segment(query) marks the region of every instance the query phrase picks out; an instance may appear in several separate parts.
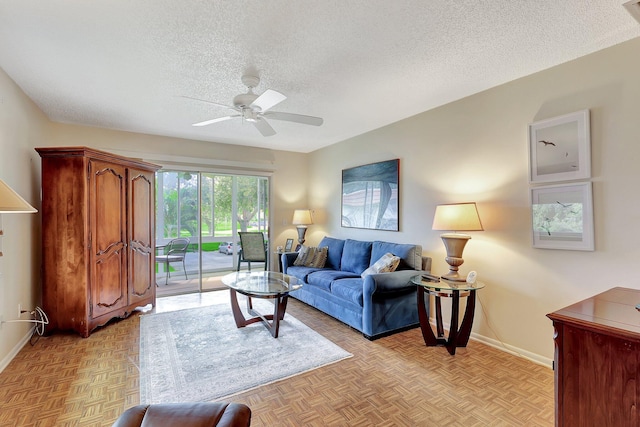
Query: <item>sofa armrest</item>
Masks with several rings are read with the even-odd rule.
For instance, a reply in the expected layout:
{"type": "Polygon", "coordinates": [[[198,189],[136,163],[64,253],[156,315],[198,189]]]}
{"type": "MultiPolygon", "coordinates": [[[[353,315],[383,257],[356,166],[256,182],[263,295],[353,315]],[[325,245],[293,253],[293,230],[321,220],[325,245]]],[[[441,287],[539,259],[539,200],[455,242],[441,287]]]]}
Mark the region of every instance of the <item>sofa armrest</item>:
{"type": "Polygon", "coordinates": [[[298,254],[297,252],[286,252],[281,255],[282,267],[282,272],[286,274],[288,267],[293,266],[293,264],[297,258],[298,254]]]}
{"type": "Polygon", "coordinates": [[[422,270],[398,270],[398,271],[387,273],[372,274],[365,276],[363,283],[363,297],[367,300],[377,293],[388,293],[409,289],[416,286],[410,282],[411,277],[426,273],[422,270]]]}

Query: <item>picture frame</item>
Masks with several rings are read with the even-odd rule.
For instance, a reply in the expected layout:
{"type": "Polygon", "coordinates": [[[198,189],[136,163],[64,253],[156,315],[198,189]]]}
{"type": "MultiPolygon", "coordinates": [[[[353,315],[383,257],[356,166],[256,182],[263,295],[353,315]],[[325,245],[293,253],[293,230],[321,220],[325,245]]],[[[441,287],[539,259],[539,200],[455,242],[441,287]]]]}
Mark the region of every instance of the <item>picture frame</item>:
{"type": "Polygon", "coordinates": [[[291,252],[293,247],[293,244],[294,240],[290,238],[286,240],[286,243],[284,249],[285,252],[291,252]]]}
{"type": "Polygon", "coordinates": [[[529,126],[529,183],[543,183],[585,179],[591,178],[591,152],[590,129],[590,115],[589,110],[582,110],[576,112],[532,123],[529,126]]]}
{"type": "Polygon", "coordinates": [[[399,231],[398,211],[399,207],[399,159],[385,161],[342,170],[342,186],[341,227],[356,228],[395,231],[399,231]]]}
{"type": "Polygon", "coordinates": [[[583,182],[581,183],[563,184],[535,187],[531,189],[531,203],[533,244],[533,248],[591,251],[595,250],[592,190],[592,182],[583,182]]]}

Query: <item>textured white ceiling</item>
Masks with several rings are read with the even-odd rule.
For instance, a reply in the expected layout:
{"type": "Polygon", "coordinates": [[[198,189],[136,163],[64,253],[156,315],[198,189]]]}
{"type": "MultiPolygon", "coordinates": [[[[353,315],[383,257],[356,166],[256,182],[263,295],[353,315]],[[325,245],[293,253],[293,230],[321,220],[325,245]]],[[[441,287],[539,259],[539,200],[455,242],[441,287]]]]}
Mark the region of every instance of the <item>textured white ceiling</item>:
{"type": "Polygon", "coordinates": [[[0,66],[53,121],[151,134],[303,152],[309,152],[489,88],[639,36],[640,26],[621,5],[626,0],[552,0],[530,1],[496,0],[263,0],[0,0],[0,66]],[[262,81],[256,90],[257,94],[270,87],[289,97],[273,110],[324,117],[324,126],[316,127],[271,120],[277,135],[263,138],[253,126],[238,119],[198,128],[190,124],[230,113],[222,107],[182,98],[186,96],[230,104],[234,96],[246,91],[239,78],[248,68],[258,71],[262,81]]]}

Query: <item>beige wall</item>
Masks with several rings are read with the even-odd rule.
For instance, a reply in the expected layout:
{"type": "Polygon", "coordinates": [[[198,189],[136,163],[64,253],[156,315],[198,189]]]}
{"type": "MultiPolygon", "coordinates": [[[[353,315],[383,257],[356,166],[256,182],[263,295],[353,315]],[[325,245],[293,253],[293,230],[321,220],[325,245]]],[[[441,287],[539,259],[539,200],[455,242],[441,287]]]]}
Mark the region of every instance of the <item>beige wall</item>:
{"type": "Polygon", "coordinates": [[[458,101],[312,153],[309,160],[310,176],[309,198],[321,221],[309,230],[309,243],[317,243],[324,234],[361,239],[376,239],[423,244],[424,254],[434,257],[434,273],[446,273],[445,252],[438,232],[430,230],[435,206],[441,203],[476,201],[485,231],[473,233],[464,253],[463,271],[477,270],[479,279],[486,282],[487,288],[479,292],[481,307],[477,308],[474,332],[478,337],[494,344],[501,340],[526,356],[549,365],[553,355],[552,326],[545,314],[614,286],[640,288],[640,279],[636,273],[640,239],[638,185],[640,177],[637,161],[640,157],[640,54],[640,38],[458,101]],[[591,110],[592,165],[596,250],[591,252],[533,249],[531,244],[528,171],[528,146],[527,127],[528,123],[584,109],[591,110]],[[341,169],[394,158],[400,158],[400,232],[380,232],[340,228],[341,169]]]}
{"type": "MultiPolygon", "coordinates": [[[[48,121],[36,106],[8,77],[0,68],[0,178],[4,181],[35,207],[39,207],[39,161],[32,147],[46,139],[48,131],[48,121]]],[[[0,237],[0,243],[4,256],[0,258],[0,315],[4,321],[18,319],[18,304],[22,304],[26,309],[31,309],[40,304],[40,286],[39,277],[40,253],[38,248],[40,227],[39,214],[0,214],[5,237],[0,237]]],[[[25,323],[6,323],[0,325],[0,371],[19,348],[18,344],[26,342],[29,326],[25,323]]]]}

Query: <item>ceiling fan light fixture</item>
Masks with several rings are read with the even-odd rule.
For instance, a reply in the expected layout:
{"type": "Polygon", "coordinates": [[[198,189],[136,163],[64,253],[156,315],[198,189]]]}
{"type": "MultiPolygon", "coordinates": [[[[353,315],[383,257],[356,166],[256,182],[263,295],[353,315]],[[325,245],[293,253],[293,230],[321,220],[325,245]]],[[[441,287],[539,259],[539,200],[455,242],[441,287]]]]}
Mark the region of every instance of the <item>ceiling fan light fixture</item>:
{"type": "Polygon", "coordinates": [[[258,116],[257,112],[249,108],[245,108],[244,110],[243,108],[243,118],[248,122],[254,123],[258,120],[258,116]]]}

